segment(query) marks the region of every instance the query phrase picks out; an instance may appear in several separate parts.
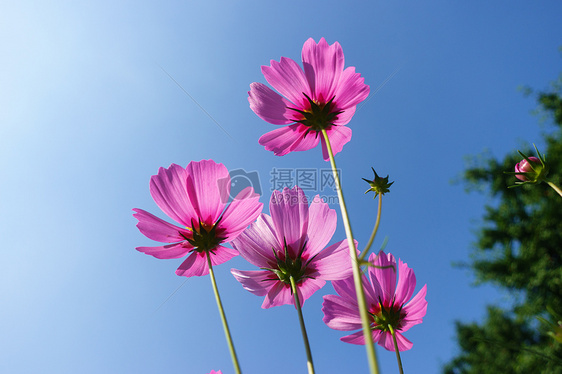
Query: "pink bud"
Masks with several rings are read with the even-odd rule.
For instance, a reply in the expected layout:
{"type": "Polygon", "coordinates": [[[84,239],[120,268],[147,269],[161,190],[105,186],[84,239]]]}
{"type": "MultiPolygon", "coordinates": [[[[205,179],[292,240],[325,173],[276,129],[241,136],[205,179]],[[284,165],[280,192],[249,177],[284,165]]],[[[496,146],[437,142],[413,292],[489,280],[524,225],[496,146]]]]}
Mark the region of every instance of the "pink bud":
{"type": "MultiPolygon", "coordinates": [[[[517,164],[515,166],[515,172],[518,173],[532,173],[536,171],[536,165],[537,166],[541,166],[541,161],[536,157],[532,156],[527,158],[531,161],[532,161],[533,166],[526,160],[528,159],[524,159],[517,164]],[[535,170],[533,170],[532,166],[535,167],[535,170]]],[[[524,174],[518,174],[514,175],[520,180],[524,181],[528,181],[530,179],[524,174]]]]}

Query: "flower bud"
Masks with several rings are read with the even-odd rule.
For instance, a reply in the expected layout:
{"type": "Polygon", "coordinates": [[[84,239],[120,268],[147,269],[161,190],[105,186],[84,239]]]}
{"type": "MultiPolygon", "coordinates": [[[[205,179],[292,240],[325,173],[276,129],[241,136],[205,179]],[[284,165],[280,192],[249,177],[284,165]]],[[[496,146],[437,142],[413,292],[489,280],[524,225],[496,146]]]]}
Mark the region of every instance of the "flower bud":
{"type": "Polygon", "coordinates": [[[530,156],[525,158],[515,165],[515,177],[524,182],[533,183],[538,183],[542,182],[545,178],[548,171],[547,167],[542,160],[534,156],[530,156]]]}
{"type": "MultiPolygon", "coordinates": [[[[515,172],[518,173],[533,173],[535,172],[534,167],[539,166],[540,166],[540,161],[537,157],[531,156],[528,161],[524,159],[515,165],[515,172]]],[[[516,174],[515,177],[523,181],[529,181],[529,180],[526,174],[516,174]]]]}
{"type": "Polygon", "coordinates": [[[375,199],[379,194],[383,195],[389,191],[389,187],[395,182],[388,182],[389,176],[382,178],[377,175],[376,171],[372,168],[374,175],[374,179],[370,180],[363,178],[362,179],[368,183],[369,183],[370,187],[365,193],[365,194],[371,191],[375,192],[375,199]]]}

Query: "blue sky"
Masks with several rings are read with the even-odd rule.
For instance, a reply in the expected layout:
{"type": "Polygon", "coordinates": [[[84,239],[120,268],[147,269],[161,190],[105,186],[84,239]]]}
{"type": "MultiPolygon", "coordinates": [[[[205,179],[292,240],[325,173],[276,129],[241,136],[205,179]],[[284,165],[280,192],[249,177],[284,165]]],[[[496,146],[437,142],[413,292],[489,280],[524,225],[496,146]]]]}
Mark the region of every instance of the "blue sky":
{"type": "MultiPolygon", "coordinates": [[[[308,37],[342,43],[347,66],[355,66],[374,92],[389,76],[393,77],[362,106],[350,123],[354,136],[337,157],[356,239],[365,244],[374,223],[376,202],[363,194],[372,167],[396,182],[384,200],[382,221],[375,247],[388,237],[387,250],[406,261],[416,272],[419,288],[427,282],[429,307],[424,323],[406,332],[415,347],[402,355],[405,372],[436,373],[456,352],[454,320],[476,321],[483,317],[487,303],[509,303],[509,297],[488,286],[474,288],[471,273],[450,266],[454,262],[467,262],[487,197],[463,192],[463,185],[450,183],[464,170],[464,156],[486,151],[498,157],[534,142],[541,147],[539,120],[529,113],[537,106],[533,97],[525,97],[517,87],[527,86],[544,91],[561,70],[561,3],[554,1],[526,2],[486,1],[370,2],[229,2],[212,0],[203,2],[13,2],[0,4],[0,233],[3,255],[0,264],[0,371],[10,373],[207,373],[211,370],[233,371],[208,277],[184,279],[173,274],[181,260],[158,260],[135,251],[135,246],[152,245],[136,228],[131,208],[141,208],[164,217],[150,197],[147,183],[160,167],[175,163],[185,166],[192,160],[212,159],[234,169],[258,172],[265,203],[271,191],[270,173],[275,168],[327,168],[319,149],[277,157],[263,149],[256,140],[274,127],[260,120],[248,107],[247,94],[250,82],[265,82],[259,67],[283,56],[300,61],[301,46],[308,37]],[[166,71],[197,101],[204,111],[171,80],[166,71]]],[[[230,268],[253,269],[239,257],[216,268],[217,279],[244,373],[305,373],[307,367],[295,310],[289,306],[260,310],[262,299],[245,291],[230,274],[230,268]]],[[[322,321],[322,295],[334,292],[329,284],[306,302],[304,313],[318,373],[367,372],[365,349],[338,341],[345,334],[329,329],[322,321]]],[[[394,353],[377,349],[383,374],[397,372],[394,353]]],[[[344,239],[341,224],[332,242],[344,239]]]]}

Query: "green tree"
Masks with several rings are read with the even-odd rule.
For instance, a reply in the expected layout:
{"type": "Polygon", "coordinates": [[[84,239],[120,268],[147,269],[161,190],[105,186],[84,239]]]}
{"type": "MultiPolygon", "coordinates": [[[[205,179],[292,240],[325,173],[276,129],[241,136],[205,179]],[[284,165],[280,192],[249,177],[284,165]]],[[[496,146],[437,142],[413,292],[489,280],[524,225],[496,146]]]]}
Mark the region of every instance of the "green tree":
{"type": "MultiPolygon", "coordinates": [[[[522,159],[515,151],[501,160],[486,156],[473,158],[463,176],[469,190],[485,191],[491,195],[493,203],[485,207],[486,211],[473,251],[470,267],[475,274],[478,283],[493,283],[513,295],[513,304],[507,311],[496,307],[488,307],[486,319],[480,323],[465,324],[458,322],[456,327],[460,354],[444,367],[445,374],[484,373],[562,373],[562,345],[546,334],[553,327],[538,321],[537,317],[554,320],[546,311],[548,306],[562,316],[562,198],[545,183],[514,188],[506,188],[515,183],[515,176],[503,173],[513,170],[515,164],[522,159]]],[[[544,145],[540,151],[545,154],[547,163],[550,167],[549,180],[560,186],[562,171],[562,75],[551,91],[538,95],[539,111],[552,125],[544,135],[544,145]]],[[[521,150],[528,155],[535,154],[531,149],[521,150]]]]}

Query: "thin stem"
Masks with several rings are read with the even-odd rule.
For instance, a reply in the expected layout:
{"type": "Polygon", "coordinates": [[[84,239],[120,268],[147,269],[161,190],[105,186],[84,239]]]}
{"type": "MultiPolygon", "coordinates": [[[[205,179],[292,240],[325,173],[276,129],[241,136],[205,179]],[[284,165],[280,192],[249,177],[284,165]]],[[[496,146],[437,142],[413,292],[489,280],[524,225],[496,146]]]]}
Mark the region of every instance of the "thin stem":
{"type": "Polygon", "coordinates": [[[363,261],[371,246],[375,238],[380,222],[382,206],[382,194],[379,194],[379,198],[377,214],[376,221],[373,231],[369,240],[365,248],[359,258],[360,261],[363,261]]]}
{"type": "Polygon", "coordinates": [[[396,333],[392,326],[389,326],[390,330],[392,336],[396,354],[399,370],[400,374],[404,374],[401,360],[399,352],[399,349],[397,344],[396,333]]]}
{"type": "Polygon", "coordinates": [[[210,253],[207,251],[207,259],[209,270],[209,272],[214,292],[222,322],[230,353],[233,363],[236,374],[241,374],[241,370],[236,354],[234,346],[222,304],[218,290],[210,257],[210,253]]]}
{"type": "Polygon", "coordinates": [[[546,181],[547,184],[551,187],[561,196],[562,196],[562,190],[555,184],[549,181],[546,181]]]}
{"type": "Polygon", "coordinates": [[[343,221],[348,243],[351,259],[353,275],[358,304],[359,311],[361,318],[366,350],[371,374],[377,374],[379,373],[376,355],[371,332],[370,322],[370,318],[368,314],[362,280],[362,275],[358,259],[357,252],[345,203],[331,145],[325,129],[322,129],[322,134],[324,138],[329,156],[337,192],[343,221]]]}
{"type": "Polygon", "coordinates": [[[309,374],[315,374],[314,368],[311,351],[308,339],[305,325],[301,307],[294,278],[290,276],[291,287],[294,298],[296,308],[297,308],[301,330],[305,347],[307,358],[307,366],[309,374]]]}

